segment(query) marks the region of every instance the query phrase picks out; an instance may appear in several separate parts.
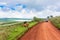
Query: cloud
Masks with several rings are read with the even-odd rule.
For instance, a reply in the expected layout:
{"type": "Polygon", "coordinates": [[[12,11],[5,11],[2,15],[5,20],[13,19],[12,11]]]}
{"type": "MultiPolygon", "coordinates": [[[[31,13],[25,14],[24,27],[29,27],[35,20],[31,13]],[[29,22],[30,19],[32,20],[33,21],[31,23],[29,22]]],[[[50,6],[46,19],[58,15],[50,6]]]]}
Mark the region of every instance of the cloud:
{"type": "Polygon", "coordinates": [[[20,12],[16,11],[11,11],[11,10],[7,12],[4,12],[0,10],[0,18],[33,18],[34,16],[38,16],[36,15],[35,14],[32,10],[28,12],[24,9],[20,12]]]}
{"type": "Polygon", "coordinates": [[[8,11],[12,10],[21,11],[21,10],[26,8],[26,6],[22,4],[21,4],[9,5],[6,3],[1,2],[0,7],[1,10],[4,11],[8,11]]]}
{"type": "Polygon", "coordinates": [[[45,11],[38,12],[34,10],[31,10],[28,12],[24,9],[23,8],[21,12],[15,11],[11,11],[11,10],[7,12],[4,12],[0,10],[0,18],[32,18],[36,16],[37,17],[42,18],[46,18],[46,17],[51,15],[55,16],[59,16],[60,14],[60,12],[52,11],[48,9],[44,10],[45,11]]]}
{"type": "Polygon", "coordinates": [[[60,7],[59,3],[60,5],[60,0],[56,1],[58,0],[9,0],[11,1],[7,0],[2,1],[4,0],[0,0],[0,18],[5,18],[3,17],[12,18],[33,18],[34,16],[39,17],[43,17],[43,18],[51,15],[55,16],[59,16],[60,14],[60,7]],[[4,15],[5,15],[5,16],[4,17],[4,15]]]}
{"type": "MultiPolygon", "coordinates": [[[[9,0],[11,1],[7,0],[2,1],[4,0],[0,0],[0,5],[1,3],[6,4],[6,2],[8,6],[11,7],[15,7],[16,5],[20,6],[21,4],[26,5],[22,7],[24,8],[25,7],[29,9],[36,9],[38,11],[42,11],[46,9],[46,7],[53,5],[53,6],[57,6],[57,8],[58,6],[57,11],[59,11],[58,7],[59,9],[60,7],[59,3],[60,5],[60,0],[56,1],[58,0],[9,0]]],[[[16,10],[14,8],[11,9],[16,10]]]]}
{"type": "Polygon", "coordinates": [[[2,1],[4,0],[0,0],[0,2],[4,2],[8,4],[9,5],[11,5],[20,4],[18,3],[23,4],[27,6],[27,8],[32,9],[33,8],[37,10],[41,10],[41,7],[44,11],[46,7],[52,5],[59,5],[60,4],[60,0],[56,1],[58,0],[9,0],[11,1],[7,0],[2,1]]]}

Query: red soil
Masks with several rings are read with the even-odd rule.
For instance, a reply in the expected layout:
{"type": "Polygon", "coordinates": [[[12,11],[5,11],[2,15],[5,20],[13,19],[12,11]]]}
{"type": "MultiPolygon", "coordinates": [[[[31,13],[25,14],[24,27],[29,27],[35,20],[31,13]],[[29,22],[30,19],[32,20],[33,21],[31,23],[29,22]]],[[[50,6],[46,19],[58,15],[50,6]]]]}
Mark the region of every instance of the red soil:
{"type": "Polygon", "coordinates": [[[42,22],[44,23],[39,23],[39,24],[35,26],[30,30],[22,37],[17,40],[60,40],[60,34],[59,30],[52,25],[51,22],[42,22]]]}

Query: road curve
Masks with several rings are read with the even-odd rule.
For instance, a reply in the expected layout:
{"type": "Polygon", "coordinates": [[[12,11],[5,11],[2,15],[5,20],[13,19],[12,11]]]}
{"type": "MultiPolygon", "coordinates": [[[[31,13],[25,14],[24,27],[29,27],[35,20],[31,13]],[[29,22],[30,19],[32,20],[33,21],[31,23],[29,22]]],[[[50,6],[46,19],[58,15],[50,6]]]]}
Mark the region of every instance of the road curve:
{"type": "Polygon", "coordinates": [[[17,39],[20,40],[60,40],[60,34],[59,30],[52,25],[50,21],[48,22],[46,22],[40,23],[35,26],[24,35],[23,37],[17,39]]]}

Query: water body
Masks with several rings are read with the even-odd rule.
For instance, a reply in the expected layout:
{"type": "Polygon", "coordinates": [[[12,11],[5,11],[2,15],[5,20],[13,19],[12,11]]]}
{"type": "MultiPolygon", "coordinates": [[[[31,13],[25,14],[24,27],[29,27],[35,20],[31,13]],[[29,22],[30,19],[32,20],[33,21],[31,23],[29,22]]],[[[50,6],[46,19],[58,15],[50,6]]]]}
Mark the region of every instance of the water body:
{"type": "Polygon", "coordinates": [[[29,21],[33,19],[28,18],[0,18],[0,22],[5,22],[16,21],[29,21]]]}

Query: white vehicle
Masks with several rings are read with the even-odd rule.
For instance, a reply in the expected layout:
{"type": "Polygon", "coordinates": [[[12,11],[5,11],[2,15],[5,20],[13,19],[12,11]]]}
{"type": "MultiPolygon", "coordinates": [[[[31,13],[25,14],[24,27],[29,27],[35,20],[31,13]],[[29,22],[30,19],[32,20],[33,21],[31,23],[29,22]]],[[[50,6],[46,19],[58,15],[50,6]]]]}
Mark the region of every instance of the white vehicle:
{"type": "Polygon", "coordinates": [[[45,19],[45,22],[48,22],[48,19],[45,19]]]}

